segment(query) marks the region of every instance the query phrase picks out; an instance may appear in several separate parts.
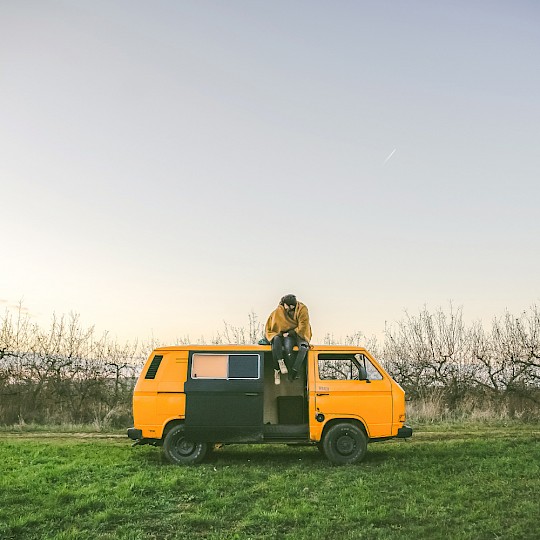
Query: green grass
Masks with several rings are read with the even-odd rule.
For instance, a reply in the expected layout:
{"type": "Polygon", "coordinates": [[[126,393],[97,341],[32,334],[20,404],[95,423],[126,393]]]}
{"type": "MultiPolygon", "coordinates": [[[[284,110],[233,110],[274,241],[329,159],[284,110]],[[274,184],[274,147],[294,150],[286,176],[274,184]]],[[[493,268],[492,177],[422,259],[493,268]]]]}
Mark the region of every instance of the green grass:
{"type": "Polygon", "coordinates": [[[185,538],[238,539],[250,538],[369,539],[398,538],[459,539],[538,538],[540,478],[540,426],[520,424],[473,425],[425,426],[409,442],[395,441],[371,444],[364,463],[345,467],[331,466],[314,447],[262,446],[227,446],[215,451],[210,459],[198,467],[175,467],[165,463],[158,447],[131,447],[128,441],[113,435],[109,438],[70,434],[0,433],[0,538],[111,539],[185,538]]]}

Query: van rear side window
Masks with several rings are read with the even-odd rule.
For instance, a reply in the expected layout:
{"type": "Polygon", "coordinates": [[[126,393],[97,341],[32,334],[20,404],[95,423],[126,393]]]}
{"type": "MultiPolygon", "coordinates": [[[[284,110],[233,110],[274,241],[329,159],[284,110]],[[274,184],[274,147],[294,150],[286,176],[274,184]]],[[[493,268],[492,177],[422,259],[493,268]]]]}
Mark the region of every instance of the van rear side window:
{"type": "Polygon", "coordinates": [[[192,360],[191,375],[192,379],[204,378],[211,379],[258,379],[260,376],[260,357],[256,354],[215,354],[193,353],[192,360]]]}
{"type": "Polygon", "coordinates": [[[192,355],[192,378],[200,378],[223,379],[227,379],[228,359],[228,355],[224,354],[196,354],[198,353],[192,355]]]}

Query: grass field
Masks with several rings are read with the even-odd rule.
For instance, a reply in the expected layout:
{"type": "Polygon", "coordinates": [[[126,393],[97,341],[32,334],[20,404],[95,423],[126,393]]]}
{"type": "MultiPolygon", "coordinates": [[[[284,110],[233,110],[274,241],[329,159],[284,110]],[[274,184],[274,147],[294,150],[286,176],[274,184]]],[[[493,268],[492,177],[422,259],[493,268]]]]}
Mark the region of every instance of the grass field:
{"type": "Polygon", "coordinates": [[[280,538],[368,538],[535,539],[540,537],[540,425],[471,425],[423,426],[410,441],[393,441],[371,444],[364,463],[343,467],[331,466],[314,447],[262,446],[227,446],[215,451],[210,459],[196,467],[175,467],[165,463],[157,447],[131,447],[126,437],[116,434],[0,433],[0,539],[71,539],[92,538],[129,539],[208,538],[215,539],[280,538]]]}

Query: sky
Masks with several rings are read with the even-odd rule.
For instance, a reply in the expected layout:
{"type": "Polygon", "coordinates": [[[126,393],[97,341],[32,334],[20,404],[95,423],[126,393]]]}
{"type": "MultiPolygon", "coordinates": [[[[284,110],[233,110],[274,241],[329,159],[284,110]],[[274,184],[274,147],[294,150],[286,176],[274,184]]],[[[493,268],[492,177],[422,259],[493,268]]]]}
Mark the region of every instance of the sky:
{"type": "Polygon", "coordinates": [[[357,331],[381,337],[385,327],[423,308],[461,306],[467,320],[489,321],[509,310],[518,314],[540,300],[540,69],[540,5],[533,1],[428,2],[332,1],[26,1],[0,1],[0,312],[21,302],[34,321],[46,325],[53,313],[79,312],[82,322],[124,340],[155,338],[172,345],[177,337],[208,337],[223,329],[223,322],[246,327],[251,310],[264,322],[284,294],[293,293],[309,307],[315,343],[329,333],[342,337],[357,331]]]}

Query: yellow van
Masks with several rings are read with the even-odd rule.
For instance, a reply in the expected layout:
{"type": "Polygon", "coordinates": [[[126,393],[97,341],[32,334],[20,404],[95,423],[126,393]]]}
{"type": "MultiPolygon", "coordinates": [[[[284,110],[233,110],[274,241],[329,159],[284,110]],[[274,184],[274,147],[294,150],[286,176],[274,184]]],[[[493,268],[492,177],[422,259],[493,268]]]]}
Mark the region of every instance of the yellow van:
{"type": "Polygon", "coordinates": [[[236,345],[160,347],[152,352],[136,384],[133,399],[134,428],[128,429],[128,437],[140,444],[162,445],[166,459],[175,464],[192,464],[200,462],[215,443],[261,443],[316,444],[329,460],[337,464],[355,463],[363,459],[369,442],[412,436],[412,429],[405,424],[405,395],[403,390],[364,348],[339,346],[311,346],[302,369],[295,380],[282,379],[281,384],[275,385],[271,348],[267,345],[240,346],[236,345]]]}

